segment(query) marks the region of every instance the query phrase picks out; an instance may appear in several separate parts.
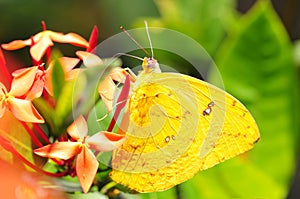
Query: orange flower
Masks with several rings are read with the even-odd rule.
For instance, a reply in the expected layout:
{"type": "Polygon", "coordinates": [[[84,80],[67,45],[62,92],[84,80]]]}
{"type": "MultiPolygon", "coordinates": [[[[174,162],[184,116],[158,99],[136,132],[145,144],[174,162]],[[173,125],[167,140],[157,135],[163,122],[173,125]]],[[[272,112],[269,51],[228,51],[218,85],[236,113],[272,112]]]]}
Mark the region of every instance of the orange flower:
{"type": "Polygon", "coordinates": [[[19,88],[28,91],[24,94],[23,98],[30,100],[40,97],[42,93],[44,86],[44,72],[45,71],[41,70],[45,66],[41,65],[39,66],[34,66],[26,68],[19,69],[15,71],[12,73],[13,79],[14,82],[18,82],[18,84],[24,83],[23,84],[24,86],[19,88]]]}
{"type": "MultiPolygon", "coordinates": [[[[26,82],[26,84],[22,87],[19,89],[28,90],[28,92],[24,94],[26,95],[26,99],[31,100],[35,98],[41,97],[44,87],[50,95],[53,96],[52,79],[52,70],[54,62],[52,60],[46,70],[44,70],[44,65],[35,66],[21,69],[17,70],[12,73],[15,82],[26,82]]],[[[77,75],[79,71],[79,69],[72,69],[81,61],[77,58],[63,57],[61,57],[57,59],[60,63],[65,74],[65,80],[69,80],[74,78],[78,76],[77,75]]]]}
{"type": "MultiPolygon", "coordinates": [[[[77,77],[80,71],[80,69],[72,69],[79,63],[80,59],[76,58],[66,57],[61,57],[57,59],[61,65],[65,75],[65,80],[68,81],[73,79],[77,77]]],[[[54,62],[52,60],[49,65],[46,71],[45,72],[45,79],[44,77],[45,84],[45,88],[50,95],[53,95],[52,79],[52,75],[53,67],[54,62]]]]}
{"type": "Polygon", "coordinates": [[[26,87],[28,88],[28,84],[30,84],[30,82],[23,81],[25,82],[17,81],[13,80],[10,92],[7,92],[7,91],[4,85],[0,82],[0,119],[8,109],[18,120],[26,122],[39,123],[44,123],[44,119],[42,117],[34,107],[31,102],[30,100],[24,99],[19,96],[22,96],[27,92],[26,87]]]}
{"type": "Polygon", "coordinates": [[[99,132],[89,137],[87,124],[83,116],[79,116],[67,129],[68,134],[77,142],[57,142],[34,150],[35,153],[41,156],[51,158],[57,158],[67,160],[77,155],[76,162],[76,171],[79,181],[84,192],[87,193],[92,185],[94,178],[97,172],[98,166],[99,164],[95,156],[91,150],[101,151],[102,152],[107,151],[111,151],[115,149],[121,145],[125,140],[124,135],[121,135],[104,131],[105,132],[99,132]]]}
{"type": "Polygon", "coordinates": [[[64,43],[69,43],[76,46],[87,48],[89,45],[87,41],[79,35],[75,33],[71,33],[65,34],[48,30],[44,30],[44,31],[38,33],[30,38],[26,40],[16,40],[11,42],[7,44],[3,44],[1,45],[3,49],[8,50],[14,50],[22,48],[26,46],[30,46],[33,42],[34,44],[30,49],[30,53],[34,60],[39,61],[44,55],[48,47],[53,46],[53,42],[64,43]]]}
{"type": "Polygon", "coordinates": [[[12,165],[0,159],[0,177],[6,182],[1,183],[0,190],[2,198],[9,199],[22,199],[26,198],[30,199],[66,199],[67,197],[62,191],[62,189],[58,188],[58,185],[51,181],[47,178],[36,173],[30,172],[24,168],[18,165],[21,163],[12,165]]]}
{"type": "MultiPolygon", "coordinates": [[[[113,69],[112,70],[108,76],[99,84],[98,91],[101,98],[109,113],[112,109],[113,105],[113,101],[117,87],[114,81],[122,83],[124,83],[127,74],[128,75],[129,75],[125,68],[117,67],[113,69]]],[[[103,61],[96,55],[88,52],[82,51],[77,51],[76,54],[79,58],[83,60],[83,64],[87,67],[91,67],[98,66],[103,64],[103,61]]],[[[134,78],[131,78],[130,81],[133,82],[135,81],[134,78]]]]}

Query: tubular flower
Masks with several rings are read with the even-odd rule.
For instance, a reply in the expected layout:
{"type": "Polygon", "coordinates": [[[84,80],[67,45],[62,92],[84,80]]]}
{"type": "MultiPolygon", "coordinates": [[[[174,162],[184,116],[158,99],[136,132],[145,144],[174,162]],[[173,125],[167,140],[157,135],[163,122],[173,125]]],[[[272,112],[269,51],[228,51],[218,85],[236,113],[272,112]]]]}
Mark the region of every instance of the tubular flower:
{"type": "Polygon", "coordinates": [[[77,155],[76,162],[76,171],[79,181],[84,192],[87,193],[91,186],[96,175],[99,164],[95,156],[91,150],[101,151],[99,152],[111,151],[122,145],[126,138],[122,135],[117,134],[104,131],[99,132],[89,137],[87,124],[83,116],[80,116],[68,127],[67,132],[72,138],[75,142],[66,141],[53,143],[37,149],[33,151],[38,155],[45,157],[52,158],[57,158],[67,160],[77,155]]]}
{"type": "Polygon", "coordinates": [[[87,48],[89,45],[87,41],[79,35],[75,33],[71,33],[65,34],[48,30],[44,30],[44,31],[38,33],[30,38],[26,40],[16,40],[11,42],[7,44],[3,44],[1,45],[3,49],[8,50],[14,50],[22,48],[26,46],[31,46],[33,42],[34,44],[30,49],[30,53],[34,60],[39,61],[43,57],[46,52],[47,48],[53,46],[53,42],[64,43],[69,43],[73,45],[85,48],[87,48]]]}
{"type": "Polygon", "coordinates": [[[19,81],[17,82],[13,80],[10,92],[7,92],[7,91],[4,85],[0,82],[0,119],[8,109],[18,120],[26,122],[39,123],[44,123],[44,119],[42,117],[34,107],[30,100],[25,99],[20,96],[24,96],[24,91],[27,92],[24,88],[27,84],[27,82],[21,82],[19,81]]]}

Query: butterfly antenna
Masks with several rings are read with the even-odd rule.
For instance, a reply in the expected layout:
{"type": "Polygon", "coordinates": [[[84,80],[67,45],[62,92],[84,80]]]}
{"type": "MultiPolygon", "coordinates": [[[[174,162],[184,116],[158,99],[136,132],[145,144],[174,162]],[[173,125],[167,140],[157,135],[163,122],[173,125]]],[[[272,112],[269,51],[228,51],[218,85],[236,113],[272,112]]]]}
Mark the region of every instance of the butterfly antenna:
{"type": "Polygon", "coordinates": [[[154,56],[153,50],[152,43],[150,36],[148,25],[147,21],[145,20],[144,22],[145,24],[147,35],[149,41],[151,52],[152,59],[154,56]]]}
{"type": "Polygon", "coordinates": [[[125,56],[131,57],[142,61],[143,61],[143,59],[137,56],[131,55],[132,54],[122,53],[117,53],[112,57],[116,57],[120,55],[121,57],[122,55],[125,56]]]}
{"type": "Polygon", "coordinates": [[[146,49],[142,47],[129,33],[122,25],[120,28],[133,42],[141,49],[149,56],[151,55],[145,50],[146,49]]]}

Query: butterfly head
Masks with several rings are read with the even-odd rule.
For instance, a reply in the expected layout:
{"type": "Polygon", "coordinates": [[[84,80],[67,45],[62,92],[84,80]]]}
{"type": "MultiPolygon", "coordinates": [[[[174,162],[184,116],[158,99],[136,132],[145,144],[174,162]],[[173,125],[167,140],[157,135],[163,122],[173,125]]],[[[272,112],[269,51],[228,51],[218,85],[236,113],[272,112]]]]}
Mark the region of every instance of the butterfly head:
{"type": "Polygon", "coordinates": [[[152,57],[151,58],[145,57],[143,60],[142,66],[145,73],[153,73],[151,72],[160,73],[161,71],[159,65],[157,61],[157,60],[152,57]]]}

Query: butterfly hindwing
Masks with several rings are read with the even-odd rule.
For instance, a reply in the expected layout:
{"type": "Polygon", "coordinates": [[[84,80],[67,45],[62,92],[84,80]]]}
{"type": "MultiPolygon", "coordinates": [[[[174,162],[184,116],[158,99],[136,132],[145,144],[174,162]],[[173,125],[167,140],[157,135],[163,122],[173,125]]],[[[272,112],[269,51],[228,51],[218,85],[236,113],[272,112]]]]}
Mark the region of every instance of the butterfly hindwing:
{"type": "Polygon", "coordinates": [[[122,130],[126,132],[127,140],[120,148],[115,151],[113,156],[111,178],[115,181],[139,192],[149,192],[165,190],[189,179],[199,171],[209,168],[225,160],[249,150],[259,138],[259,132],[254,120],[246,108],[236,99],[227,93],[208,83],[188,76],[176,73],[150,73],[135,85],[127,105],[127,117],[123,116],[126,126],[121,126],[122,130]]]}

